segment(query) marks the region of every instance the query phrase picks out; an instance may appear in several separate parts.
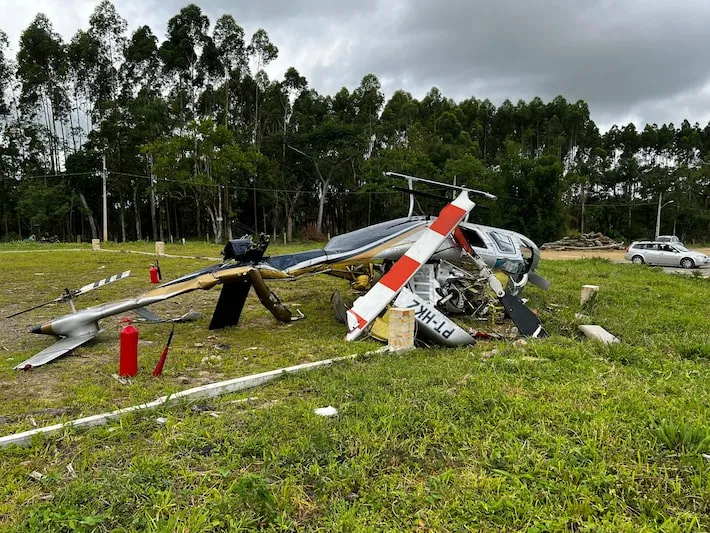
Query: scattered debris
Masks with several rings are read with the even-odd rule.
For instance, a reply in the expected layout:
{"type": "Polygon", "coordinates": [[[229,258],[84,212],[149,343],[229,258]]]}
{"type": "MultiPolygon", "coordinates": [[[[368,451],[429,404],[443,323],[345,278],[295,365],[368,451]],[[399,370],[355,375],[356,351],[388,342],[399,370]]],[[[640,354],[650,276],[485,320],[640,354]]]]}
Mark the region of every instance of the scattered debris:
{"type": "Polygon", "coordinates": [[[326,406],[328,407],[318,408],[313,411],[317,415],[325,417],[332,417],[337,415],[338,413],[337,409],[331,406],[326,406]]]}
{"type": "Polygon", "coordinates": [[[606,344],[614,343],[618,343],[621,341],[602,327],[597,325],[580,325],[579,328],[582,333],[589,338],[600,341],[606,344]]]}
{"type": "Polygon", "coordinates": [[[184,376],[179,376],[176,378],[178,382],[182,384],[186,384],[190,382],[190,379],[184,376]]]}
{"type": "Polygon", "coordinates": [[[119,375],[115,373],[110,375],[113,378],[121,384],[124,385],[129,385],[134,381],[128,378],[119,376],[119,375]]]}
{"type": "Polygon", "coordinates": [[[512,343],[513,346],[518,347],[522,347],[527,345],[528,343],[525,339],[521,338],[512,343]]]}
{"type": "Polygon", "coordinates": [[[38,481],[40,481],[44,476],[45,475],[37,471],[34,471],[29,474],[29,477],[38,481]]]}
{"type": "Polygon", "coordinates": [[[73,463],[69,463],[68,465],[67,463],[66,469],[70,478],[73,479],[74,479],[78,477],[72,464],[73,463]]]}
{"type": "Polygon", "coordinates": [[[209,355],[211,356],[206,356],[201,359],[201,363],[210,365],[218,363],[222,361],[222,357],[218,355],[209,355]]]}
{"type": "Polygon", "coordinates": [[[344,499],[348,502],[351,503],[358,499],[359,497],[360,496],[356,493],[352,492],[348,494],[347,494],[344,499]]]}
{"type": "Polygon", "coordinates": [[[163,417],[159,417],[157,418],[156,419],[156,423],[163,425],[167,422],[167,418],[163,417]]]}
{"type": "Polygon", "coordinates": [[[224,350],[226,351],[231,350],[231,345],[227,344],[217,344],[213,347],[218,350],[224,350]]]}
{"type": "Polygon", "coordinates": [[[579,313],[575,313],[575,318],[579,320],[591,320],[591,317],[585,314],[579,313]]]}
{"type": "Polygon", "coordinates": [[[195,413],[209,412],[214,411],[214,405],[213,405],[205,403],[203,404],[195,404],[191,406],[190,410],[195,413]]]}
{"type": "Polygon", "coordinates": [[[562,251],[567,250],[593,249],[602,250],[621,250],[625,249],[624,244],[615,241],[609,237],[602,234],[593,232],[582,234],[579,238],[565,237],[559,240],[545,243],[539,248],[542,250],[558,250],[562,251]]]}
{"type": "Polygon", "coordinates": [[[258,397],[250,397],[241,399],[233,400],[232,400],[226,403],[232,404],[236,404],[248,402],[252,402],[258,400],[258,397]]]}

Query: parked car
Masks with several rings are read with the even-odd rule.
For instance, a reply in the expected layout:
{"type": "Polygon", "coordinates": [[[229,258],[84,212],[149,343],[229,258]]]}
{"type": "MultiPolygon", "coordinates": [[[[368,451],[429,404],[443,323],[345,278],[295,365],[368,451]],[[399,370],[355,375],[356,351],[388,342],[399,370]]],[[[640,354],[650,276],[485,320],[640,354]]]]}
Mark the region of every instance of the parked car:
{"type": "Polygon", "coordinates": [[[671,243],[655,241],[635,241],[627,249],[624,258],[636,264],[644,264],[664,266],[688,268],[688,269],[710,265],[710,258],[703,253],[698,251],[690,250],[680,243],[671,243]]]}

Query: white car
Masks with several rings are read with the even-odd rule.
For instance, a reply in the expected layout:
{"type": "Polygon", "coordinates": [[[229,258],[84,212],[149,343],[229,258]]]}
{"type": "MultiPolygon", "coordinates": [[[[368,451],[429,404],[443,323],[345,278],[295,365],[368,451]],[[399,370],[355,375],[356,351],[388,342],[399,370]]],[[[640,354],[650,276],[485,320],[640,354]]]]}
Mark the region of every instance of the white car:
{"type": "Polygon", "coordinates": [[[624,258],[636,264],[644,264],[674,267],[680,267],[688,269],[710,265],[710,258],[703,253],[698,251],[690,250],[680,243],[671,243],[655,241],[637,241],[632,243],[626,251],[624,258]]]}

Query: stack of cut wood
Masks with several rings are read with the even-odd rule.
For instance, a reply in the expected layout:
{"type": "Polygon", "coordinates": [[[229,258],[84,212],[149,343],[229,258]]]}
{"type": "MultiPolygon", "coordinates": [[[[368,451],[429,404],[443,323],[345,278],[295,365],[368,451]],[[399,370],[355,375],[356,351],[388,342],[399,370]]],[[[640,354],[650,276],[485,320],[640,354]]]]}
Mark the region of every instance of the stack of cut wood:
{"type": "Polygon", "coordinates": [[[557,241],[545,243],[541,246],[541,249],[552,250],[571,250],[592,249],[601,250],[605,249],[612,250],[620,250],[625,248],[623,243],[619,243],[599,232],[584,233],[579,238],[565,237],[557,241]]]}

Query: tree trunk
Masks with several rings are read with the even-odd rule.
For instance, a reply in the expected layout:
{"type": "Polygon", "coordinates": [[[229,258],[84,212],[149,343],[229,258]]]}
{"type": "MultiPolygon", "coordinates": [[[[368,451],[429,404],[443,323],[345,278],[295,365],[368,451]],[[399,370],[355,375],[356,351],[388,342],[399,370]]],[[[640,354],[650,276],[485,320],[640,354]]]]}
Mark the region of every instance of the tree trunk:
{"type": "Polygon", "coordinates": [[[133,191],[133,202],[135,222],[136,232],[136,238],[138,241],[142,240],[142,233],[140,213],[137,200],[137,187],[135,187],[133,191]]]}
{"type": "Polygon", "coordinates": [[[90,226],[92,235],[92,239],[98,239],[98,234],[95,221],[93,217],[93,214],[87,203],[86,199],[82,191],[79,195],[80,200],[84,209],[85,214],[90,226]]]}
{"type": "Polygon", "coordinates": [[[225,231],[226,239],[228,240],[232,240],[232,230],[230,216],[230,201],[228,189],[228,185],[225,185],[223,191],[224,198],[223,203],[223,214],[222,214],[225,231]]]}
{"type": "Polygon", "coordinates": [[[287,213],[287,240],[289,243],[292,242],[293,238],[293,227],[294,223],[293,218],[293,210],[289,209],[287,213]]]}
{"type": "Polygon", "coordinates": [[[120,220],[122,236],[122,242],[125,243],[126,241],[126,236],[125,213],[125,200],[122,192],[119,193],[120,199],[120,220]]]}
{"type": "Polygon", "coordinates": [[[158,226],[159,240],[163,242],[165,242],[164,234],[164,230],[163,209],[162,207],[159,203],[156,207],[158,216],[158,226]]]}
{"type": "Polygon", "coordinates": [[[177,202],[173,202],[173,209],[175,225],[175,239],[179,241],[180,237],[180,228],[178,216],[177,202]]]}
{"type": "Polygon", "coordinates": [[[586,196],[587,194],[586,189],[586,185],[583,183],[582,185],[581,214],[580,233],[585,234],[585,212],[586,196]]]}
{"type": "Polygon", "coordinates": [[[324,206],[326,198],[326,194],[329,183],[329,180],[325,180],[321,182],[319,202],[318,213],[316,228],[319,233],[322,233],[323,224],[324,206]]]}
{"type": "Polygon", "coordinates": [[[230,79],[230,75],[229,70],[225,67],[225,108],[224,125],[228,130],[229,106],[229,99],[230,79]]]}
{"type": "Polygon", "coordinates": [[[215,215],[215,210],[213,210],[211,206],[207,205],[206,208],[208,212],[212,227],[215,238],[215,244],[219,244],[221,236],[219,234],[221,231],[221,225],[219,224],[215,215]]]}
{"type": "Polygon", "coordinates": [[[200,203],[197,197],[198,196],[195,196],[196,208],[195,212],[196,214],[196,222],[197,236],[200,237],[202,232],[201,227],[201,216],[200,203]]]}
{"type": "Polygon", "coordinates": [[[224,223],[223,214],[223,200],[221,191],[217,190],[217,196],[218,204],[215,209],[216,217],[215,223],[216,223],[215,239],[215,243],[217,244],[221,243],[222,239],[224,223]]]}
{"type": "Polygon", "coordinates": [[[165,200],[165,218],[167,226],[167,230],[168,238],[172,239],[172,232],[170,216],[170,212],[168,198],[166,195],[165,200]]]}

